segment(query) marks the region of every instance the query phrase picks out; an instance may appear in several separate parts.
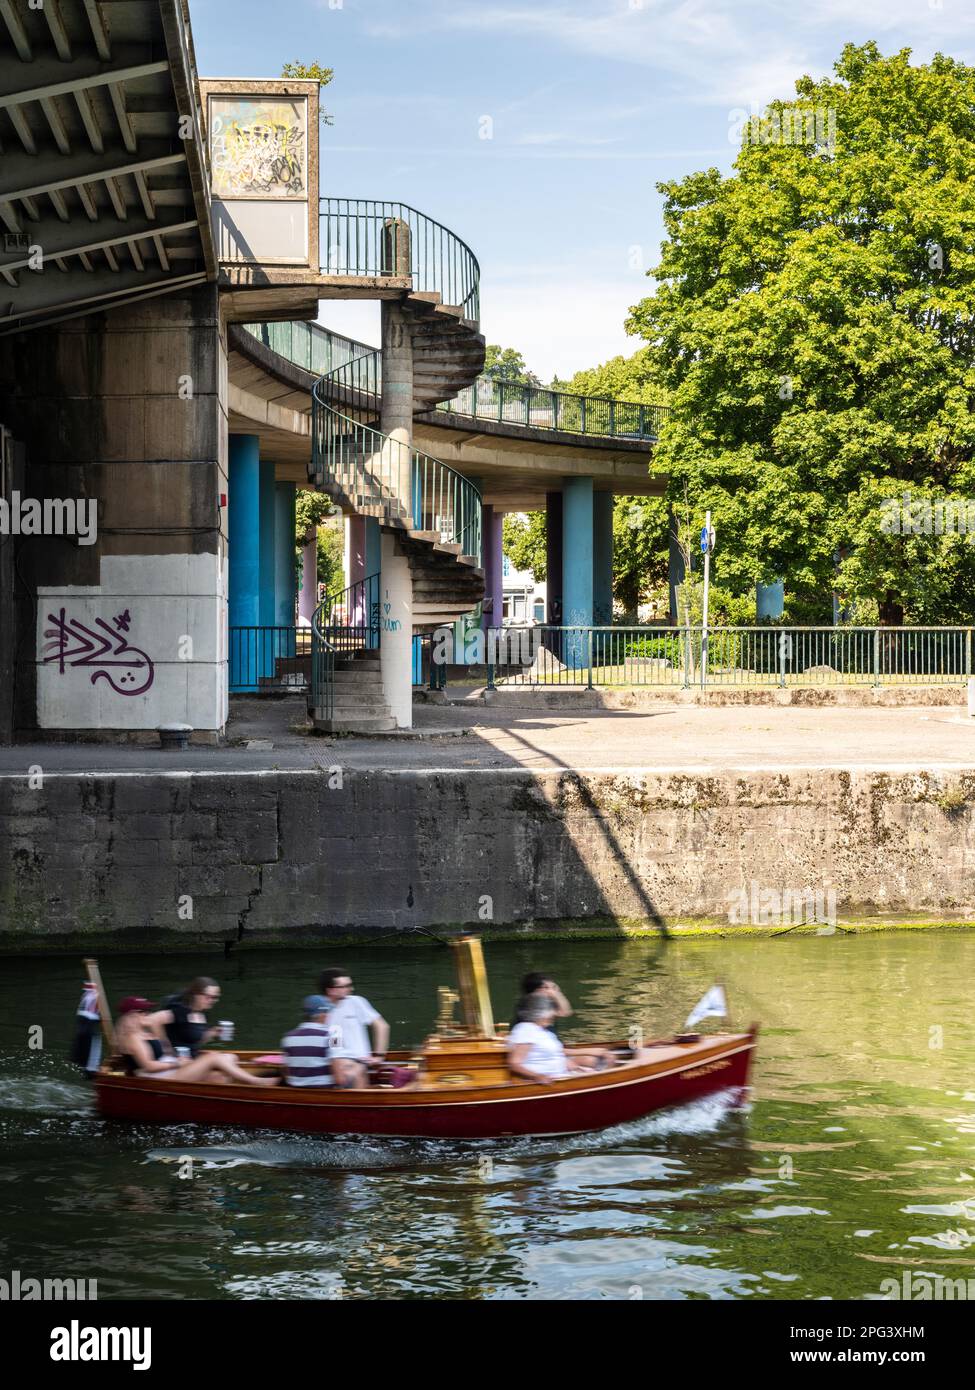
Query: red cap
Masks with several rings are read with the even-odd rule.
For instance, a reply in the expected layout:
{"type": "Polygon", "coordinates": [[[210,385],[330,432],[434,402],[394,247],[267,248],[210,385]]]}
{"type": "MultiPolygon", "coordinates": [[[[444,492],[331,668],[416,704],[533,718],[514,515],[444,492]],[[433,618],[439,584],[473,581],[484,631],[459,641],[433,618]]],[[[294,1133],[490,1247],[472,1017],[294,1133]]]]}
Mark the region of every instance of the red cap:
{"type": "Polygon", "coordinates": [[[157,1010],[158,1005],[145,998],[137,996],[124,998],[118,1005],[118,1015],[124,1015],[135,1012],[152,1012],[157,1010]]]}

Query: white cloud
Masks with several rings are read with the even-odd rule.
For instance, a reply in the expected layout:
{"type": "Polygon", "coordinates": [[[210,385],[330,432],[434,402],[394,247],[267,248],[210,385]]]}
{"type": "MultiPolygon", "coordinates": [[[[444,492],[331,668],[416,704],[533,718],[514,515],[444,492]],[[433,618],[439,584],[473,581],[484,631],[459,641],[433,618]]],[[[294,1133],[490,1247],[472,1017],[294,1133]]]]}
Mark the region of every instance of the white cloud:
{"type": "Polygon", "coordinates": [[[652,69],[663,87],[688,102],[738,105],[790,95],[796,78],[806,73],[819,76],[832,64],[844,39],[894,36],[894,43],[913,45],[921,56],[939,47],[963,53],[972,49],[971,0],[942,0],[940,9],[927,0],[810,0],[798,8],[789,0],[625,0],[537,0],[531,5],[474,0],[428,0],[422,16],[411,5],[408,19],[388,19],[366,26],[374,36],[404,37],[423,25],[429,30],[500,36],[565,48],[589,58],[601,57],[652,69]]]}

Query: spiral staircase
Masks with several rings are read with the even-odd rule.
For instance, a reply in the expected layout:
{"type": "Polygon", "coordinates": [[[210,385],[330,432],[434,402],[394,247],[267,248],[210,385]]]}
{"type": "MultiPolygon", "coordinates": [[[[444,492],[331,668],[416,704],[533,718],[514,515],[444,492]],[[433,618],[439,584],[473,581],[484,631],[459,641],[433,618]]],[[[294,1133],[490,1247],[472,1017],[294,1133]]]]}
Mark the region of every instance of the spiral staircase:
{"type": "MultiPolygon", "coordinates": [[[[312,454],[308,473],[316,488],[328,494],[346,514],[376,519],[408,562],[412,586],[413,636],[450,624],[477,607],[484,595],[481,541],[481,496],[478,488],[454,469],[382,430],[383,352],[350,342],[348,356],[329,367],[317,381],[312,394],[312,454]]],[[[413,283],[398,303],[398,323],[409,339],[411,415],[423,414],[475,382],[484,365],[485,343],[479,332],[479,267],[468,247],[447,230],[404,204],[325,200],[322,223],[324,253],[330,273],[409,277],[413,283]]],[[[381,631],[378,573],[340,593],[327,595],[313,617],[309,708],[315,727],[327,732],[382,732],[396,727],[384,695],[379,658],[381,631]]]]}

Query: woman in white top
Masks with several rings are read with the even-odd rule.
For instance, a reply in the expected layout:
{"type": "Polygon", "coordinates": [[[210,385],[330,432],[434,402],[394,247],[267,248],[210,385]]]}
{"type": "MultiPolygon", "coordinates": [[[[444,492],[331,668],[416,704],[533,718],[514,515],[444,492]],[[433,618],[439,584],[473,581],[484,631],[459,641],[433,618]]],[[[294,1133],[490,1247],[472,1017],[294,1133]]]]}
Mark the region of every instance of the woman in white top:
{"type": "Polygon", "coordinates": [[[577,1072],[588,1071],[590,1068],[568,1055],[562,1043],[550,1026],[557,1013],[556,1003],[551,997],[540,993],[526,997],[521,1008],[522,1020],[511,1029],[507,1039],[508,1061],[512,1072],[531,1081],[550,1082],[577,1072]]]}

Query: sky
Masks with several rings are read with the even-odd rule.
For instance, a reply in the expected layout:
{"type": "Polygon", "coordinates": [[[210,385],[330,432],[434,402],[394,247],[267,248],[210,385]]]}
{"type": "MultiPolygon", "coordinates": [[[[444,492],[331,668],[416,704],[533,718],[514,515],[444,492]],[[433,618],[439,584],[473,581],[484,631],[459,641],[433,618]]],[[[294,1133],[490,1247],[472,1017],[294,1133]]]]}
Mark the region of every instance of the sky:
{"type": "MultiPolygon", "coordinates": [[[[736,152],[731,135],[741,112],[758,111],[770,98],[791,98],[797,77],[827,75],[845,43],[875,39],[884,53],[910,47],[919,62],[939,51],[975,63],[974,0],[531,0],[210,0],[189,0],[200,76],[275,77],[286,61],[317,62],[336,71],[323,99],[335,122],[321,132],[322,195],[402,200],[444,224],[469,244],[481,264],[482,330],[490,341],[517,348],[544,382],[637,349],[623,329],[628,309],[653,289],[646,273],[656,262],[663,231],[660,182],[715,165],[728,173],[736,152]]],[[[320,317],[329,327],[378,343],[378,305],[325,302],[320,317]]]]}

